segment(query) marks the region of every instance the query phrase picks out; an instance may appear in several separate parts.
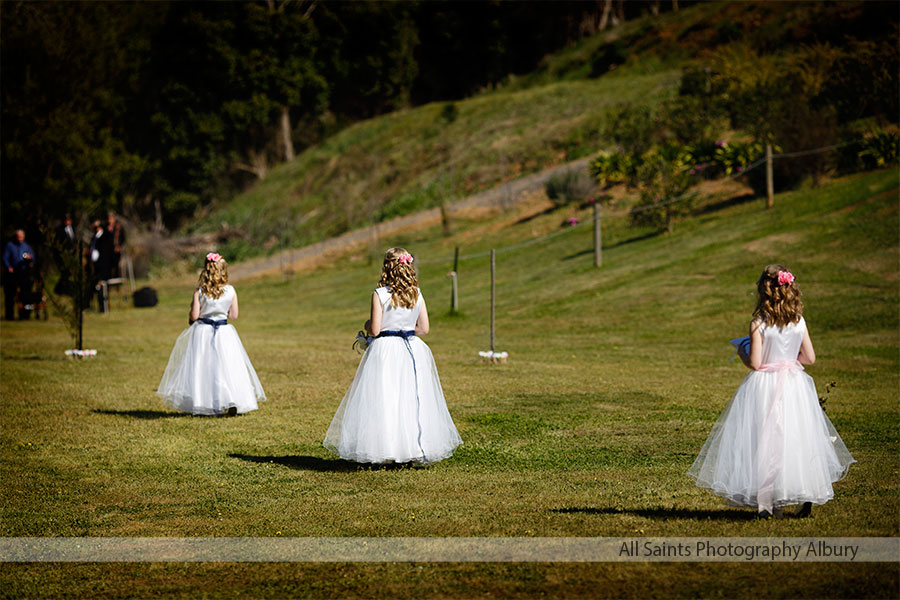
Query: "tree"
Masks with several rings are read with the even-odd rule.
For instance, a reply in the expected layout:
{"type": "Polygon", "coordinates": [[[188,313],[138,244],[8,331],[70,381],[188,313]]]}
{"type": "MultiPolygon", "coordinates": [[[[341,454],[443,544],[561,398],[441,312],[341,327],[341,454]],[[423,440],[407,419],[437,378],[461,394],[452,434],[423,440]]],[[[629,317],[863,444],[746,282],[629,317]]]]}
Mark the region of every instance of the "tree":
{"type": "Polygon", "coordinates": [[[129,100],[136,92],[146,65],[143,42],[148,28],[153,26],[154,16],[141,4],[117,5],[101,3],[11,3],[4,6],[0,52],[3,76],[2,97],[2,174],[4,189],[4,222],[23,218],[26,213],[60,212],[67,207],[83,214],[117,206],[125,193],[136,188],[150,166],[146,156],[128,145],[129,100]]]}

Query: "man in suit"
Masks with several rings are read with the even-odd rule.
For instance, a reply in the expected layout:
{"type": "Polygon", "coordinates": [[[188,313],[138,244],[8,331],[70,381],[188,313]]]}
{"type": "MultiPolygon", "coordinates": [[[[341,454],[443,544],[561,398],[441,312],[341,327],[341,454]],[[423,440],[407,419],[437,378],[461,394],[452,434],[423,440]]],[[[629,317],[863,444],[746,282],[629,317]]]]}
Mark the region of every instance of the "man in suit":
{"type": "Polygon", "coordinates": [[[77,241],[71,215],[67,213],[64,217],[62,224],[54,230],[53,251],[60,275],[59,280],[55,288],[55,293],[69,295],[73,293],[73,284],[71,280],[71,268],[77,268],[77,241]]]}
{"type": "Polygon", "coordinates": [[[92,268],[92,276],[94,287],[98,300],[98,308],[99,312],[105,312],[105,304],[107,299],[104,295],[104,285],[111,277],[111,269],[113,253],[113,234],[107,231],[99,219],[93,222],[94,235],[90,245],[90,256],[92,268]]]}
{"type": "MultiPolygon", "coordinates": [[[[30,245],[25,241],[25,231],[20,229],[15,232],[15,238],[7,244],[2,257],[3,269],[3,282],[6,320],[13,320],[17,293],[30,290],[24,290],[24,283],[29,280],[34,262],[34,252],[30,245]]],[[[20,308],[19,319],[28,319],[31,312],[20,308]]]]}

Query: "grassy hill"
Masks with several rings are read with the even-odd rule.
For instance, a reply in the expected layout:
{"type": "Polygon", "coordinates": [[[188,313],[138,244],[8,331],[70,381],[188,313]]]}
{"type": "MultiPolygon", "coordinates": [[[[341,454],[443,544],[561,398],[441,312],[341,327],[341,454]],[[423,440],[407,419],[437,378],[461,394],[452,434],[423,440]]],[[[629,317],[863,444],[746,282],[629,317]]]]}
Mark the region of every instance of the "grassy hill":
{"type": "Polygon", "coordinates": [[[433,104],[384,116],[349,127],[320,146],[304,152],[294,161],[275,170],[263,181],[203,221],[201,230],[217,230],[223,223],[246,230],[250,239],[223,248],[225,253],[238,259],[260,252],[260,241],[273,247],[283,234],[289,245],[300,246],[333,236],[353,228],[438,205],[442,201],[460,198],[503,181],[581,156],[596,148],[607,109],[615,103],[666,96],[678,79],[676,71],[597,81],[564,82],[517,92],[500,92],[457,103],[457,116],[451,124],[442,117],[443,104],[433,104]]]}
{"type": "Polygon", "coordinates": [[[243,232],[219,249],[234,260],[276,250],[282,244],[295,247],[326,239],[354,228],[428,208],[591,153],[610,145],[603,135],[611,107],[626,103],[656,104],[676,92],[683,65],[706,52],[730,44],[749,45],[763,52],[786,52],[808,43],[842,43],[845,35],[888,35],[894,20],[877,18],[885,10],[885,3],[757,2],[704,2],[673,13],[639,19],[588,38],[544,60],[535,73],[511,78],[502,85],[456,103],[436,103],[393,113],[355,124],[299,155],[296,160],[272,170],[268,177],[245,193],[223,202],[185,230],[207,232],[230,228],[243,232]]]}
{"type": "MultiPolygon", "coordinates": [[[[159,307],[141,310],[116,305],[109,316],[88,315],[85,339],[100,355],[81,364],[63,360],[69,338],[58,321],[5,323],[0,331],[2,536],[898,536],[900,461],[897,456],[898,312],[900,186],[896,169],[843,178],[820,188],[780,194],[769,211],[757,199],[714,204],[667,236],[631,229],[620,218],[604,222],[604,267],[592,267],[590,228],[559,229],[571,208],[549,213],[511,213],[460,225],[453,239],[444,240],[434,228],[391,240],[415,251],[433,326],[427,341],[434,352],[449,407],[465,443],[453,458],[424,469],[359,468],[332,458],[319,443],[359,361],[349,345],[364,319],[379,267],[354,254],[288,281],[261,279],[238,285],[242,311],[237,327],[269,397],[258,412],[233,419],[182,418],[164,409],[153,394],[175,338],[185,324],[190,284],[161,281],[159,307]],[[729,357],[728,339],[744,333],[754,304],[754,283],[764,265],[779,260],[797,275],[818,360],[809,370],[819,389],[836,380],[826,411],[858,462],[835,488],[836,496],[807,520],[757,521],[748,510],[727,508],[684,475],[716,418],[747,370],[729,357]],[[461,261],[461,316],[448,316],[449,283],[446,277],[452,245],[461,245],[464,257],[506,247],[498,256],[498,349],[511,353],[508,365],[480,364],[476,352],[488,348],[489,264],[484,255],[461,261]],[[514,246],[559,230],[567,232],[529,245],[514,246]]],[[[592,597],[890,597],[898,589],[898,569],[877,564],[424,564],[116,564],[6,564],[0,574],[0,585],[13,597],[155,595],[284,597],[411,596],[592,597]]]]}

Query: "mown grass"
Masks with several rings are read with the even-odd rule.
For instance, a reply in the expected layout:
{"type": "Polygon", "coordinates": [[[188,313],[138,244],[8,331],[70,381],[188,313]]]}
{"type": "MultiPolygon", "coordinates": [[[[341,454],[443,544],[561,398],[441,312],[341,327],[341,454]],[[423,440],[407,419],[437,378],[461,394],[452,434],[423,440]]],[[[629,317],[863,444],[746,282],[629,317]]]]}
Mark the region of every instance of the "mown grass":
{"type": "MultiPolygon", "coordinates": [[[[186,322],[191,281],[159,282],[161,304],[152,310],[119,307],[107,316],[90,314],[86,326],[87,346],[100,350],[97,359],[71,363],[62,355],[70,340],[60,321],[3,323],[0,340],[2,536],[898,536],[898,299],[898,176],[891,170],[842,179],[822,188],[781,194],[770,211],[757,199],[701,214],[662,237],[627,228],[623,218],[604,221],[604,268],[593,269],[589,227],[498,255],[498,349],[510,352],[509,364],[490,366],[478,362],[477,351],[488,348],[489,267],[487,258],[464,259],[460,265],[461,315],[447,315],[449,260],[457,243],[465,256],[555,231],[571,208],[525,220],[512,213],[481,223],[456,223],[456,237],[441,238],[438,229],[411,233],[402,242],[416,253],[433,326],[427,341],[435,354],[449,407],[465,443],[452,458],[426,468],[360,468],[334,459],[319,443],[359,361],[349,344],[366,315],[368,296],[379,273],[363,254],[348,256],[285,283],[270,279],[238,282],[242,317],[236,324],[270,399],[257,412],[231,419],[184,417],[166,410],[153,394],[175,338],[186,322]],[[806,520],[756,521],[750,511],[725,507],[683,474],[746,370],[729,357],[728,339],[744,333],[753,305],[754,281],[766,262],[787,263],[797,275],[819,361],[808,370],[819,386],[838,381],[827,404],[828,414],[858,462],[836,487],[836,497],[806,520]]],[[[146,565],[3,565],[0,582],[10,596],[369,596],[664,596],[890,597],[899,585],[897,565],[548,565],[146,565]]]]}

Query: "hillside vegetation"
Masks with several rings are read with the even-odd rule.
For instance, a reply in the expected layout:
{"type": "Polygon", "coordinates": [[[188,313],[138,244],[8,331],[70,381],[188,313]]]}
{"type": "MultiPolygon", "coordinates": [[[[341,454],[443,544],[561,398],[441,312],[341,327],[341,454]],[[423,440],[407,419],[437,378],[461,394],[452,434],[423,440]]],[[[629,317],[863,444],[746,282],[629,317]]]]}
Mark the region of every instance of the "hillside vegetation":
{"type": "Polygon", "coordinates": [[[884,39],[896,33],[896,18],[884,18],[885,3],[741,3],[702,3],[677,12],[634,20],[607,32],[600,33],[546,59],[534,74],[510,78],[504,85],[455,103],[435,103],[356,123],[270,173],[268,177],[243,194],[202,215],[187,231],[223,231],[223,251],[236,260],[285,246],[301,246],[348,230],[440,204],[527,174],[611,147],[609,115],[622,106],[640,104],[651,108],[677,94],[683,68],[707,53],[731,47],[778,55],[817,44],[844,44],[849,37],[884,39]]]}

